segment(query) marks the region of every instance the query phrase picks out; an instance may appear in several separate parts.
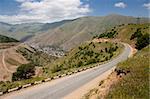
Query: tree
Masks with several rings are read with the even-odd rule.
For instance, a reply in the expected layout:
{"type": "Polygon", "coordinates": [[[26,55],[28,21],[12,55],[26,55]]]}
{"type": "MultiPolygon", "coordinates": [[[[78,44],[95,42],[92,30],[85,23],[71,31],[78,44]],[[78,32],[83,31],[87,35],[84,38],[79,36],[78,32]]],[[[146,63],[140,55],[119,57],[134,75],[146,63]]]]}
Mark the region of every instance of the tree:
{"type": "Polygon", "coordinates": [[[83,65],[83,62],[81,61],[79,61],[77,65],[77,67],[79,67],[83,65]]]}
{"type": "Polygon", "coordinates": [[[79,46],[78,49],[81,50],[82,50],[82,47],[79,46]]]}
{"type": "Polygon", "coordinates": [[[12,80],[14,81],[19,80],[27,79],[31,78],[34,74],[35,76],[35,66],[33,64],[29,63],[30,64],[24,64],[18,67],[16,72],[14,73],[13,74],[12,80]]]}
{"type": "Polygon", "coordinates": [[[106,47],[105,50],[106,54],[108,51],[108,49],[106,47]]]}
{"type": "Polygon", "coordinates": [[[135,38],[138,38],[142,36],[141,29],[139,27],[136,32],[133,34],[132,35],[130,39],[131,40],[135,38]]]}
{"type": "Polygon", "coordinates": [[[149,43],[149,34],[146,34],[142,36],[137,39],[136,46],[137,49],[140,50],[148,45],[149,45],[150,41],[149,43]]]}

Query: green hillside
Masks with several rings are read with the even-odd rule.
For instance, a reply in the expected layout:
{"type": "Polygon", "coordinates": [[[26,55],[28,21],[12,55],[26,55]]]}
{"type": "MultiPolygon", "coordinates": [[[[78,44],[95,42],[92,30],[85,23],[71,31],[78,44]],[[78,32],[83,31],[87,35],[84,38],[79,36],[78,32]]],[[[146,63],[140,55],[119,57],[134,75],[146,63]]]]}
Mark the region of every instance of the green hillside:
{"type": "Polygon", "coordinates": [[[8,37],[6,36],[0,35],[0,43],[6,43],[15,42],[19,42],[19,41],[13,38],[8,37]]]}
{"type": "Polygon", "coordinates": [[[17,51],[19,53],[23,55],[30,63],[35,65],[36,66],[44,66],[51,63],[55,60],[57,59],[57,57],[51,56],[47,54],[37,50],[31,47],[26,48],[28,47],[19,47],[17,51]]]}
{"type": "Polygon", "coordinates": [[[89,43],[85,43],[81,45],[80,46],[73,49],[63,57],[59,59],[58,59],[51,64],[47,65],[47,67],[45,68],[50,69],[47,71],[51,74],[54,73],[67,71],[73,69],[82,67],[90,65],[97,63],[100,63],[105,62],[109,60],[118,55],[121,51],[123,46],[117,43],[105,42],[93,43],[95,42],[87,42],[89,43]]]}
{"type": "MultiPolygon", "coordinates": [[[[134,47],[135,47],[137,42],[140,38],[141,37],[145,35],[146,35],[150,34],[149,30],[150,28],[150,24],[148,23],[146,24],[128,24],[124,25],[126,24],[116,26],[111,29],[110,29],[107,31],[101,34],[94,36],[94,38],[107,38],[105,39],[109,38],[112,39],[117,39],[123,42],[124,42],[128,43],[134,47]]],[[[148,35],[147,38],[149,37],[148,35]]],[[[140,41],[141,42],[144,40],[140,41]]]]}
{"type": "Polygon", "coordinates": [[[56,57],[49,56],[45,54],[34,49],[34,48],[22,46],[18,48],[17,53],[19,53],[23,55],[29,62],[26,64],[19,65],[16,72],[14,72],[12,77],[13,81],[11,82],[0,82],[0,91],[6,91],[11,88],[18,87],[18,86],[30,83],[41,80],[45,78],[53,76],[58,74],[67,72],[67,73],[71,70],[83,68],[86,66],[87,66],[98,63],[102,63],[107,61],[119,55],[122,50],[123,46],[117,43],[105,42],[94,43],[92,42],[86,42],[78,47],[74,48],[63,57],[58,59],[56,59],[56,57]],[[41,69],[42,67],[43,74],[40,76],[35,76],[35,67],[40,66],[41,69]]]}
{"type": "Polygon", "coordinates": [[[147,47],[138,52],[135,56],[131,58],[126,61],[119,64],[117,68],[117,70],[121,70],[130,71],[126,76],[122,76],[124,77],[116,84],[112,86],[110,91],[107,97],[107,99],[149,99],[149,67],[149,59],[150,55],[149,50],[149,46],[147,46],[147,47]]]}
{"type": "MultiPolygon", "coordinates": [[[[134,17],[125,16],[112,14],[112,15],[105,16],[101,17],[94,17],[92,16],[79,18],[70,22],[64,24],[53,30],[47,31],[47,32],[40,35],[38,35],[29,42],[34,43],[41,45],[56,45],[61,47],[65,50],[69,50],[74,47],[80,44],[85,41],[90,40],[94,35],[102,33],[108,30],[117,25],[124,24],[132,23],[136,23],[137,21],[138,20],[134,17]]],[[[141,23],[147,23],[148,21],[148,19],[146,18],[141,18],[141,23]]]]}
{"type": "Polygon", "coordinates": [[[96,88],[89,91],[85,96],[86,99],[90,99],[90,97],[94,96],[98,98],[96,99],[99,99],[103,93],[104,92],[105,94],[105,88],[103,92],[102,90],[102,86],[107,86],[104,84],[106,84],[111,81],[111,88],[110,86],[108,95],[106,92],[106,95],[104,99],[149,99],[149,59],[150,55],[149,50],[149,43],[150,45],[149,38],[150,33],[149,30],[150,24],[122,24],[124,25],[120,25],[116,26],[109,30],[101,34],[94,36],[94,38],[105,39],[117,39],[123,42],[129,43],[129,44],[138,49],[138,51],[133,57],[129,58],[125,61],[118,64],[116,69],[115,70],[117,78],[116,78],[112,75],[105,80],[101,81],[99,86],[101,86],[100,88],[96,88]],[[118,81],[116,84],[115,81],[117,79],[118,81]]]}

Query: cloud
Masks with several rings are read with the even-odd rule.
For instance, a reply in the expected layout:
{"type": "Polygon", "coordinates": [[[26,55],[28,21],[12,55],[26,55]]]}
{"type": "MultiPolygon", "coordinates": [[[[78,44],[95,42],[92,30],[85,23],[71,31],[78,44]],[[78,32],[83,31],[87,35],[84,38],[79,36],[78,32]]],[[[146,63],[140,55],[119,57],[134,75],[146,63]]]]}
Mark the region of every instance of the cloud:
{"type": "Polygon", "coordinates": [[[123,2],[119,2],[113,5],[116,7],[121,8],[126,8],[127,6],[128,5],[123,2]]]}
{"type": "Polygon", "coordinates": [[[9,23],[18,23],[35,22],[51,22],[58,21],[66,19],[71,19],[87,15],[91,10],[88,4],[82,4],[84,3],[80,1],[82,0],[43,0],[39,1],[35,0],[17,0],[15,1],[20,3],[20,10],[17,15],[7,16],[9,15],[0,15],[0,21],[6,22],[9,23]]]}
{"type": "Polygon", "coordinates": [[[142,7],[148,8],[146,9],[150,10],[150,3],[146,3],[142,5],[144,6],[142,7]]]}

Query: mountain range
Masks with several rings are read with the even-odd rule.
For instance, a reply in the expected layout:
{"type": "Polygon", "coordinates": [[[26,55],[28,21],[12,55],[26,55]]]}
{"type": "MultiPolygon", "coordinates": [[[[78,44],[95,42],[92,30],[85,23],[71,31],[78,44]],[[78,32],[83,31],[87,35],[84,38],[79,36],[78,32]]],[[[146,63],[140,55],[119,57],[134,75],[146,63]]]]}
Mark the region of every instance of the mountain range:
{"type": "Polygon", "coordinates": [[[119,15],[115,14],[110,14],[112,15],[105,16],[101,16],[97,17],[93,16],[83,17],[72,20],[66,20],[58,22],[52,23],[26,23],[13,25],[5,23],[0,22],[0,34],[2,34],[8,36],[13,37],[16,39],[23,41],[25,41],[32,45],[43,46],[51,45],[60,47],[61,48],[64,50],[69,50],[83,42],[91,39],[94,35],[102,33],[117,25],[133,23],[138,23],[136,22],[144,23],[148,23],[150,19],[146,18],[141,18],[139,19],[135,17],[119,15]]]}

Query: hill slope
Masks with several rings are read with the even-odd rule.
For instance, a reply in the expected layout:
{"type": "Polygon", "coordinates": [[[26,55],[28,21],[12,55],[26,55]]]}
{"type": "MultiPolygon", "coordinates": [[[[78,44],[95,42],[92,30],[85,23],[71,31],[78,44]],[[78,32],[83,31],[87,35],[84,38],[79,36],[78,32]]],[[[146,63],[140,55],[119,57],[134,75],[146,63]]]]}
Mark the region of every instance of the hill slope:
{"type": "Polygon", "coordinates": [[[12,75],[20,65],[29,63],[34,64],[37,68],[40,67],[44,66],[50,63],[56,59],[57,59],[57,57],[51,56],[47,54],[36,50],[29,46],[25,44],[19,44],[19,45],[11,47],[6,49],[2,49],[0,52],[0,72],[1,70],[0,75],[0,81],[9,81],[7,80],[11,81],[12,77],[12,75]]]}
{"type": "MultiPolygon", "coordinates": [[[[75,20],[64,24],[55,29],[48,31],[47,32],[40,35],[38,35],[35,37],[30,41],[32,44],[47,45],[56,45],[63,48],[64,50],[68,50],[79,44],[84,41],[91,39],[95,34],[102,33],[114,26],[122,24],[135,23],[137,22],[137,19],[134,17],[125,16],[117,15],[108,15],[110,16],[98,17],[87,17],[79,18],[75,20]]],[[[141,18],[141,23],[147,23],[148,21],[149,20],[145,18],[141,18]]]]}
{"type": "Polygon", "coordinates": [[[64,56],[58,59],[52,63],[47,65],[45,68],[45,72],[47,76],[48,73],[50,76],[56,73],[57,74],[70,71],[76,69],[81,68],[95,64],[100,63],[106,62],[107,61],[119,55],[123,48],[123,45],[119,44],[120,43],[108,42],[96,42],[91,41],[84,43],[79,46],[74,48],[70,51],[64,56]]]}
{"type": "Polygon", "coordinates": [[[53,29],[61,25],[66,23],[67,22],[72,21],[70,20],[66,20],[62,21],[53,23],[28,23],[16,24],[14,25],[1,22],[0,23],[0,34],[12,37],[17,39],[20,40],[24,41],[30,38],[35,35],[39,35],[37,34],[42,33],[48,30],[53,29]]]}
{"type": "Polygon", "coordinates": [[[150,34],[149,30],[150,28],[150,24],[128,24],[126,25],[122,25],[116,26],[109,30],[103,33],[93,37],[99,39],[93,39],[96,40],[117,40],[119,43],[120,41],[128,43],[134,47],[136,47],[138,43],[142,45],[138,52],[132,57],[123,62],[119,63],[116,68],[114,72],[110,74],[110,75],[107,79],[103,80],[100,82],[98,87],[91,90],[82,98],[85,99],[89,99],[94,97],[108,99],[148,99],[149,97],[149,70],[148,72],[149,64],[149,59],[150,55],[149,50],[149,44],[150,44],[148,39],[150,34]],[[139,38],[140,40],[142,36],[143,40],[139,42],[139,38]]]}
{"type": "Polygon", "coordinates": [[[0,43],[6,43],[15,42],[19,42],[19,41],[13,38],[8,37],[6,36],[0,35],[0,43]]]}
{"type": "Polygon", "coordinates": [[[150,23],[147,23],[143,24],[134,24],[120,25],[116,26],[101,34],[99,34],[93,37],[95,38],[99,38],[112,39],[117,39],[123,42],[124,42],[128,43],[134,47],[135,47],[135,46],[137,39],[136,35],[139,35],[141,38],[141,36],[146,34],[150,34],[149,30],[150,28],[150,23]]]}
{"type": "Polygon", "coordinates": [[[130,73],[123,77],[117,84],[113,85],[107,97],[107,99],[121,99],[149,99],[149,59],[150,55],[149,50],[149,46],[140,51],[132,58],[131,58],[124,62],[119,64],[119,67],[118,65],[117,69],[121,69],[130,71],[130,73]]]}

